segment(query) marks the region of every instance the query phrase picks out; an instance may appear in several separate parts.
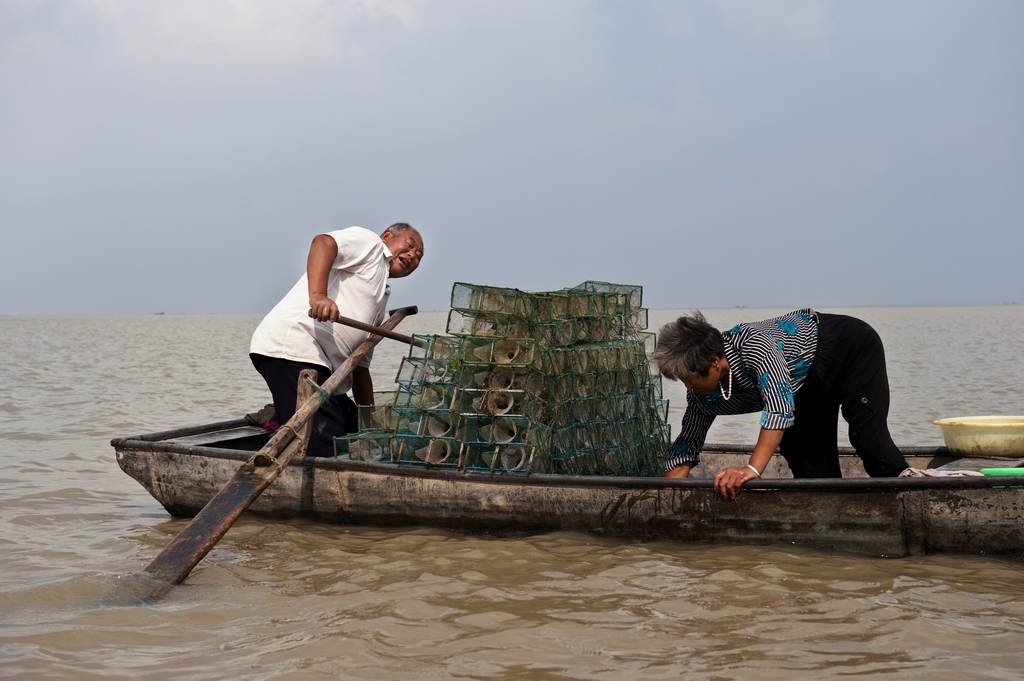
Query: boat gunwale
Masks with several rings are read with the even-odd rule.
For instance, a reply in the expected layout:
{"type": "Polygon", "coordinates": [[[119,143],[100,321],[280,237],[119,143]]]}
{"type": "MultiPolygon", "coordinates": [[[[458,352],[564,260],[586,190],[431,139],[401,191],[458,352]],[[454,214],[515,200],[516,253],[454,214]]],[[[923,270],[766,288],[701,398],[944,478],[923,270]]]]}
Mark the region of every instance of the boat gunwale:
{"type": "MultiPolygon", "coordinates": [[[[712,479],[614,476],[586,476],[538,473],[514,474],[404,466],[388,463],[375,463],[324,457],[294,457],[290,466],[391,476],[413,477],[501,485],[568,487],[589,487],[639,489],[705,489],[713,487],[712,479]]],[[[1024,487],[1024,467],[1021,475],[881,478],[765,478],[748,481],[743,490],[756,491],[787,490],[826,490],[836,492],[866,492],[888,490],[905,491],[939,489],[990,489],[1010,491],[1024,487]]],[[[244,419],[123,438],[115,438],[110,442],[119,455],[122,450],[179,454],[242,462],[248,461],[255,452],[233,449],[175,443],[168,439],[210,432],[220,429],[249,425],[244,419]]],[[[752,445],[707,445],[704,450],[713,453],[742,453],[752,449],[752,445]]],[[[920,456],[948,454],[946,447],[907,447],[900,450],[906,453],[920,456]]]]}
{"type": "Polygon", "coordinates": [[[110,444],[116,448],[123,442],[134,441],[143,441],[148,442],[163,441],[181,437],[191,436],[246,426],[252,426],[252,424],[244,418],[235,419],[196,426],[192,426],[120,438],[113,438],[110,444]]]}

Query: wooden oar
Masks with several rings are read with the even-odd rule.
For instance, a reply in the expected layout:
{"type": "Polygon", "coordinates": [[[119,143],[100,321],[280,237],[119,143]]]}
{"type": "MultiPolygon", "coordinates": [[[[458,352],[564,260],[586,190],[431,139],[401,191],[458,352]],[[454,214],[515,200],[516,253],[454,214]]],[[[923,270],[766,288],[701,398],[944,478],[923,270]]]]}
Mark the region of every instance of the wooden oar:
{"type": "MultiPolygon", "coordinates": [[[[340,324],[402,342],[419,347],[427,347],[426,341],[398,333],[339,315],[339,317],[335,322],[340,324]]],[[[308,310],[308,316],[312,317],[312,310],[308,310]]]]}
{"type": "MultiPolygon", "coordinates": [[[[162,552],[144,570],[147,576],[140,593],[139,579],[133,586],[135,600],[152,601],[160,598],[185,579],[191,571],[224,535],[242,513],[278,476],[305,444],[302,437],[296,437],[317,410],[366,355],[381,339],[382,335],[374,334],[359,346],[346,360],[269,440],[267,444],[251,457],[162,552]]],[[[389,332],[408,315],[417,314],[417,307],[395,309],[379,330],[389,332]]]]}

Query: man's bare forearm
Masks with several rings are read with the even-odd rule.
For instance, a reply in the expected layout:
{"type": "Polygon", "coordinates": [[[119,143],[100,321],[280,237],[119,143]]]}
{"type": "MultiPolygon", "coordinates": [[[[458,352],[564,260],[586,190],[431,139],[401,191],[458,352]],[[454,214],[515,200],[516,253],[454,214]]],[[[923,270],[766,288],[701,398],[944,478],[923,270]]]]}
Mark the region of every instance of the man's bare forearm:
{"type": "Polygon", "coordinates": [[[333,237],[325,234],[319,234],[312,242],[307,260],[307,271],[309,302],[312,317],[320,321],[334,321],[338,318],[339,312],[335,302],[327,296],[329,275],[338,253],[337,243],[333,237]]]}

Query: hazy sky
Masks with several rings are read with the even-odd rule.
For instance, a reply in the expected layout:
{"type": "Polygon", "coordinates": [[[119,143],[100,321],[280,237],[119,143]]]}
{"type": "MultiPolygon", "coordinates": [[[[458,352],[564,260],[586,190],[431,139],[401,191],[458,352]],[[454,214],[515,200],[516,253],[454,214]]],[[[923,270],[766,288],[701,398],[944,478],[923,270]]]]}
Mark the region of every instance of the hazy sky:
{"type": "Polygon", "coordinates": [[[444,309],[453,280],[544,290],[596,279],[643,285],[649,307],[811,306],[1024,303],[1024,2],[944,1],[752,2],[305,0],[0,0],[0,314],[267,312],[301,274],[310,240],[318,233],[357,224],[379,231],[394,221],[411,221],[426,237],[426,255],[418,273],[393,285],[392,303],[444,309]]]}

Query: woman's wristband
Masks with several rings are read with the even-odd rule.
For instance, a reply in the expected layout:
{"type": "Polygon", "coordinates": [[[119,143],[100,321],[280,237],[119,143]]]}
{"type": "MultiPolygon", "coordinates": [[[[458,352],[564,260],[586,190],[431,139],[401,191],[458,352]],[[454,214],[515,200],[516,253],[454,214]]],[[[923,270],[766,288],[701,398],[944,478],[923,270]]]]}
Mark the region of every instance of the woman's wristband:
{"type": "Polygon", "coordinates": [[[754,472],[757,478],[761,478],[761,473],[751,464],[747,463],[746,466],[748,468],[754,472]]]}

